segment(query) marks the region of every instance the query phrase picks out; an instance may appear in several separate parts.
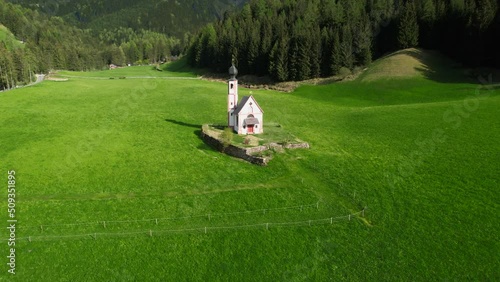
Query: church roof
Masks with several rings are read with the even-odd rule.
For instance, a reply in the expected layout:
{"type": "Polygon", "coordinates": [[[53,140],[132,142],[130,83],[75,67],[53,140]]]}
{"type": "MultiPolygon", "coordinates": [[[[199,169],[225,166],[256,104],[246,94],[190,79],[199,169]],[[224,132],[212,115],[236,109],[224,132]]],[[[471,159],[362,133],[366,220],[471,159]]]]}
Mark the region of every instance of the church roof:
{"type": "Polygon", "coordinates": [[[249,95],[251,96],[244,96],[240,102],[239,103],[237,108],[235,109],[234,114],[238,115],[240,112],[249,101],[253,101],[258,108],[263,114],[263,111],[261,107],[259,105],[256,100],[253,96],[254,95],[249,95]]]}

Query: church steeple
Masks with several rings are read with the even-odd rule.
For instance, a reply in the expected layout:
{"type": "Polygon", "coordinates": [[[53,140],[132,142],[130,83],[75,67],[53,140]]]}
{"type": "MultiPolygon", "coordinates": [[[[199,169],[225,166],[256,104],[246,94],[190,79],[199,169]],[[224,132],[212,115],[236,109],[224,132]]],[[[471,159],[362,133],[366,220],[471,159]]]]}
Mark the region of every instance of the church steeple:
{"type": "Polygon", "coordinates": [[[229,69],[229,74],[231,75],[231,79],[236,79],[236,77],[238,73],[238,71],[234,65],[233,63],[232,65],[229,69]]]}
{"type": "Polygon", "coordinates": [[[228,82],[228,126],[230,127],[234,127],[235,125],[235,121],[236,117],[233,114],[234,110],[237,108],[238,104],[238,81],[236,78],[238,72],[237,68],[233,64],[229,69],[230,78],[228,82]]]}

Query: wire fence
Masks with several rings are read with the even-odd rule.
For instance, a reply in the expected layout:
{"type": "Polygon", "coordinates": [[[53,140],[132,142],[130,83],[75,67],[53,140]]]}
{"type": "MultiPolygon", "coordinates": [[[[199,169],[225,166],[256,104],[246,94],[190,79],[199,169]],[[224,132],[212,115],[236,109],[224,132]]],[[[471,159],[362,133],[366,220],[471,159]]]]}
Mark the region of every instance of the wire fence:
{"type": "MultiPolygon", "coordinates": [[[[317,219],[313,219],[297,221],[273,222],[269,222],[253,224],[227,225],[225,226],[203,226],[191,228],[164,229],[154,230],[153,229],[125,232],[112,232],[108,233],[98,232],[68,235],[31,236],[16,238],[16,241],[26,241],[30,242],[37,241],[52,241],[78,239],[91,239],[96,240],[102,238],[140,236],[149,237],[171,234],[188,233],[195,233],[206,234],[210,232],[244,229],[258,229],[269,230],[272,228],[281,228],[307,226],[322,225],[330,224],[331,225],[335,222],[343,221],[347,220],[350,221],[356,218],[364,217],[366,208],[358,212],[343,216],[332,217],[317,219]]],[[[6,241],[5,239],[1,241],[6,241]]]]}
{"type": "Polygon", "coordinates": [[[58,227],[81,226],[107,225],[112,224],[135,223],[147,223],[149,222],[154,223],[157,225],[162,222],[169,221],[175,221],[188,219],[205,218],[209,220],[220,217],[226,217],[238,215],[255,214],[263,214],[283,211],[298,210],[302,211],[306,209],[314,208],[319,209],[319,202],[305,205],[300,205],[285,207],[262,209],[253,210],[223,213],[208,213],[196,215],[179,217],[155,218],[144,219],[124,220],[105,220],[85,222],[70,223],[54,224],[47,224],[24,226],[23,225],[19,226],[19,229],[26,229],[39,228],[42,230],[48,227],[58,227]]]}

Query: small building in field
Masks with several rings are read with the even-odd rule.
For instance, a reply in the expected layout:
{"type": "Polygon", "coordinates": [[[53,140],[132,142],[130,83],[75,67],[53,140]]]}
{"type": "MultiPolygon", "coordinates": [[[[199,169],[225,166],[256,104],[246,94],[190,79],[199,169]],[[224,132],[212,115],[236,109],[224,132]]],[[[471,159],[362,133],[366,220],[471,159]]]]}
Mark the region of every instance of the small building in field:
{"type": "Polygon", "coordinates": [[[239,73],[234,65],[228,70],[231,77],[228,82],[228,126],[232,128],[236,132],[243,135],[250,134],[263,134],[263,110],[252,95],[243,97],[241,101],[238,102],[238,81],[235,76],[239,73]]]}

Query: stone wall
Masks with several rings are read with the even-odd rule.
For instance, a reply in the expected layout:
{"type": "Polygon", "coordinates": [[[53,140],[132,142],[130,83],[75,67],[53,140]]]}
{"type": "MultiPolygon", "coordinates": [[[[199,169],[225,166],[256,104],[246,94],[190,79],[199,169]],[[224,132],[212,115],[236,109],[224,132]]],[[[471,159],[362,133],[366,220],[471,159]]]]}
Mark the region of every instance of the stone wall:
{"type": "Polygon", "coordinates": [[[219,151],[234,157],[238,158],[243,159],[251,163],[259,165],[266,166],[270,160],[270,157],[263,157],[253,156],[253,154],[267,150],[267,147],[263,146],[256,147],[250,148],[242,148],[232,145],[224,147],[221,141],[217,139],[215,132],[208,130],[208,127],[203,126],[202,128],[201,137],[204,141],[207,144],[219,151]]]}
{"type": "Polygon", "coordinates": [[[302,142],[304,143],[298,143],[288,144],[284,145],[284,148],[289,149],[309,149],[310,147],[310,145],[306,142],[302,142]]]}
{"type": "Polygon", "coordinates": [[[253,147],[247,148],[243,148],[231,145],[224,147],[223,143],[219,139],[219,133],[215,131],[209,129],[209,125],[202,125],[201,137],[205,143],[219,151],[227,154],[234,157],[238,158],[243,159],[251,163],[259,165],[266,166],[271,159],[271,157],[264,157],[256,156],[254,155],[271,149],[277,151],[281,151],[284,149],[309,149],[310,147],[307,142],[299,143],[292,143],[284,144],[272,143],[262,146],[253,147]]]}

